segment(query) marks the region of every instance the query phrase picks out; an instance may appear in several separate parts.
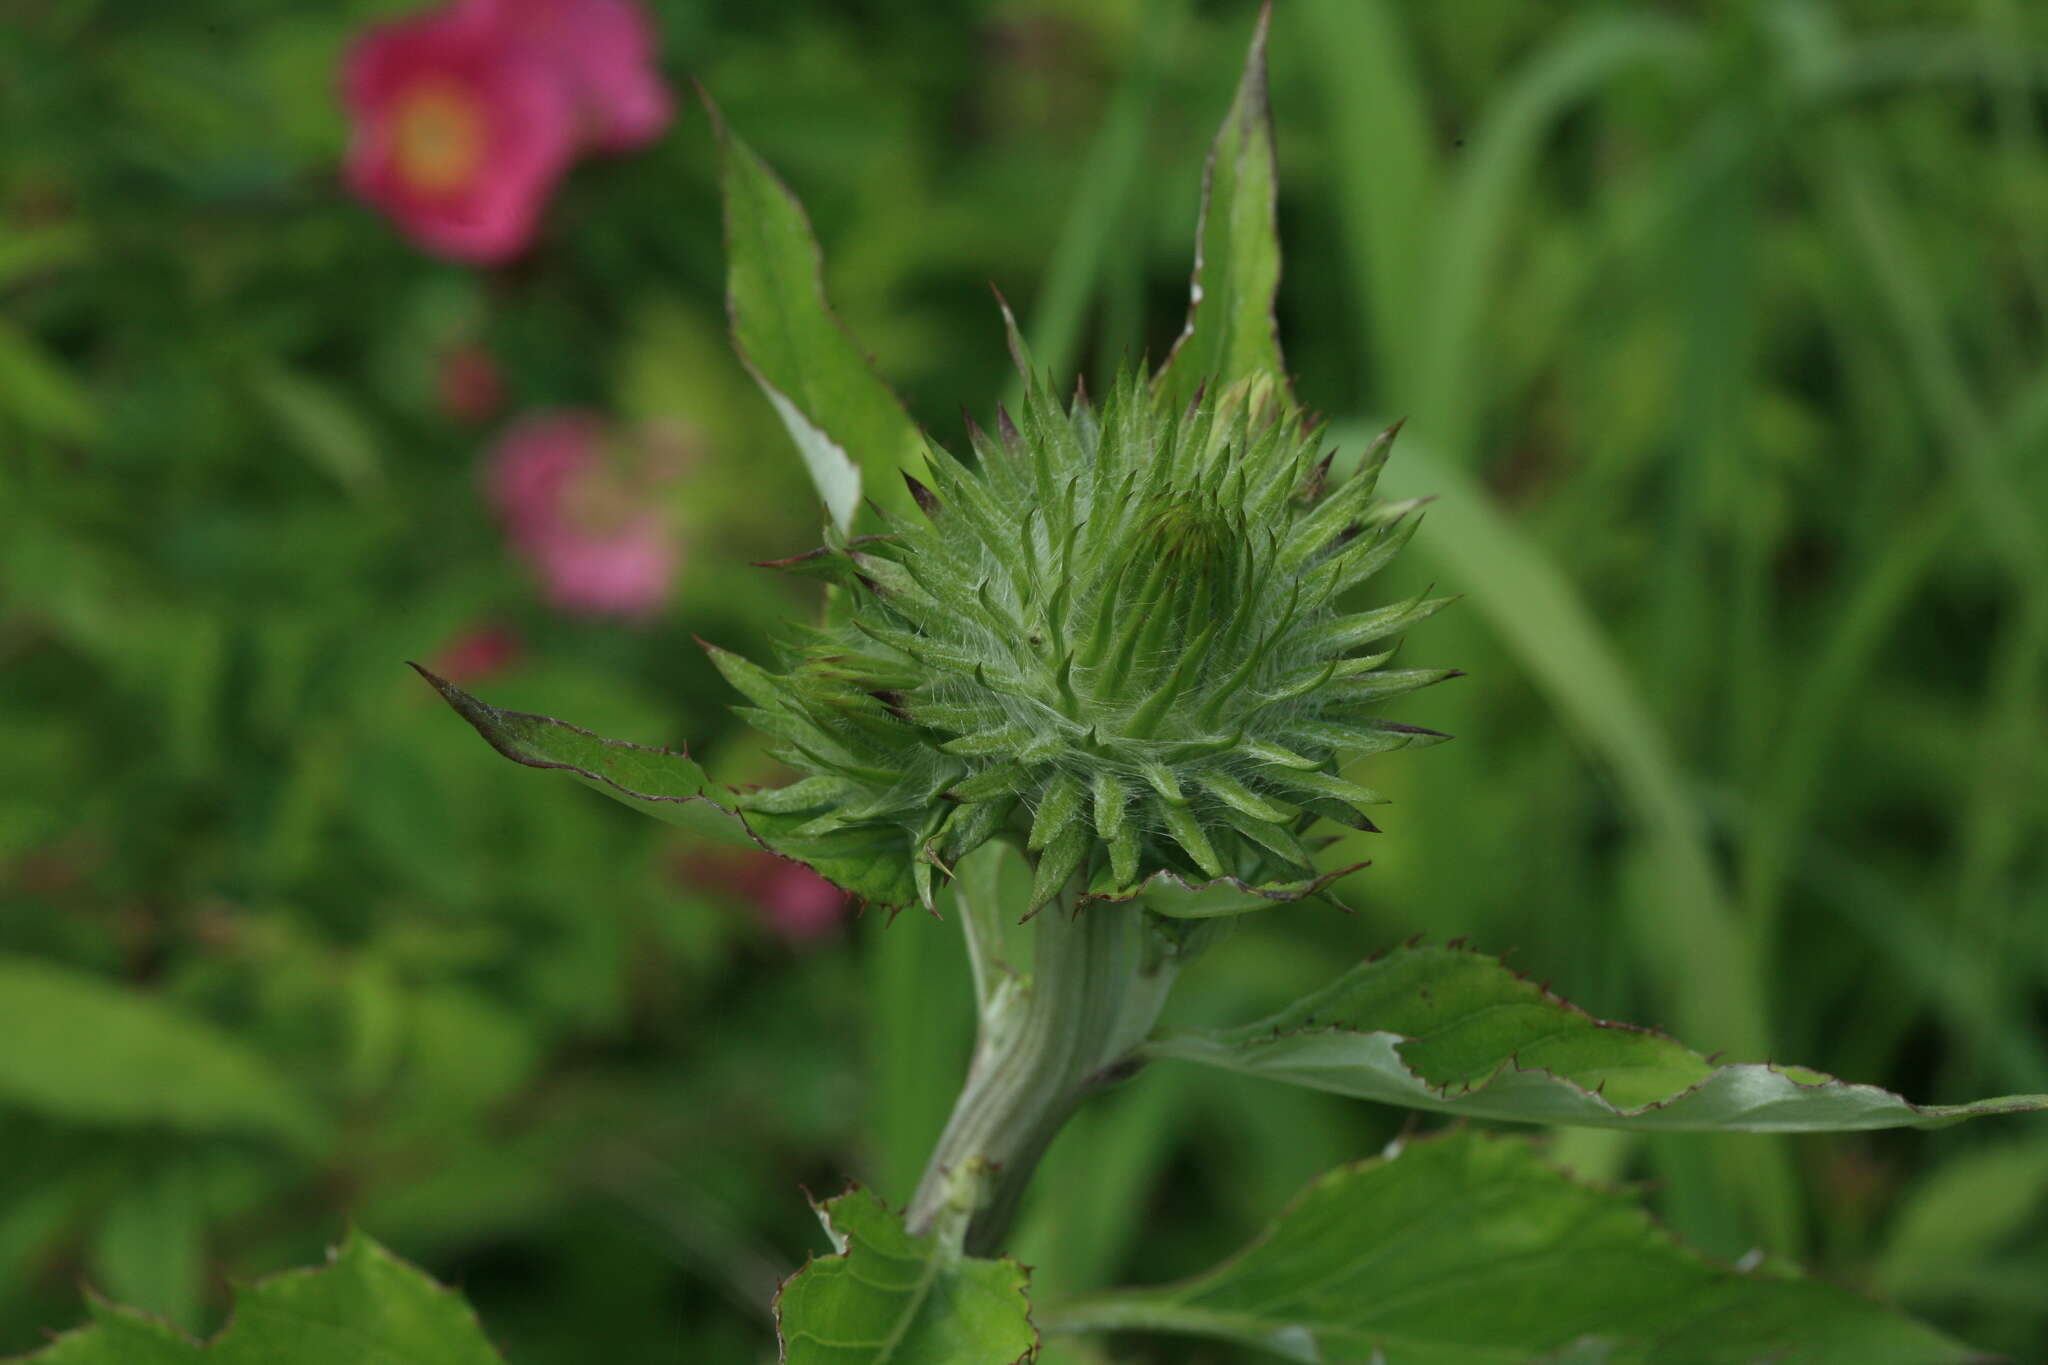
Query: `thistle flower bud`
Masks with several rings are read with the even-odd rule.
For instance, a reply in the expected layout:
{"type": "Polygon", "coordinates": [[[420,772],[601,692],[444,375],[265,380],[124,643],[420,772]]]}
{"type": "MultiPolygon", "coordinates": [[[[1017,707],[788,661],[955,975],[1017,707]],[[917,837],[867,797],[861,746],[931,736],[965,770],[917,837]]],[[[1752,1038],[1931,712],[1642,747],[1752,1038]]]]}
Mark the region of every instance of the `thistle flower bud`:
{"type": "Polygon", "coordinates": [[[1233,521],[1214,499],[1200,494],[1170,493],[1153,499],[1121,553],[1125,563],[1118,569],[1116,613],[1155,613],[1162,631],[1173,633],[1169,645],[1185,644],[1187,630],[1197,629],[1236,596],[1239,571],[1247,559],[1242,516],[1233,521]]]}
{"type": "Polygon", "coordinates": [[[972,426],[973,462],[930,451],[931,486],[911,480],[924,519],[787,563],[837,580],[846,592],[833,623],[788,643],[775,671],[714,650],[723,673],[753,704],[746,718],[783,742],[781,757],[813,777],[753,799],[754,809],[803,818],[800,835],[865,827],[915,861],[919,891],[929,906],[934,874],[998,833],[1017,834],[1036,858],[1033,910],[1084,869],[1088,895],[1125,899],[1162,874],[1190,884],[1227,880],[1274,898],[1297,898],[1324,885],[1302,836],[1319,817],[1366,830],[1377,794],[1338,775],[1340,759],[1438,741],[1442,735],[1380,718],[1385,701],[1451,675],[1448,670],[1389,668],[1391,637],[1445,605],[1441,598],[1346,614],[1345,598],[1391,559],[1415,529],[1414,505],[1376,502],[1374,486],[1395,431],[1382,434],[1347,481],[1328,487],[1317,437],[1265,387],[1198,395],[1183,411],[1166,411],[1141,380],[1127,375],[1099,408],[1081,392],[1065,407],[1034,380],[1020,422],[1001,412],[994,437],[972,426]]]}

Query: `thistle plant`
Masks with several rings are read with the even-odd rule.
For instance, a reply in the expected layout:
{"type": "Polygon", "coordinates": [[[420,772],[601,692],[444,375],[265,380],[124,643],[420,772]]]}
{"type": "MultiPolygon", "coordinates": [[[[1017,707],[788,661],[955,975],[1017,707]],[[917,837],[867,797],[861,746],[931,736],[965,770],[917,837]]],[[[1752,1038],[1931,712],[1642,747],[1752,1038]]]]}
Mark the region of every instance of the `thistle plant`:
{"type": "Polygon", "coordinates": [[[1394,556],[1416,527],[1413,505],[1377,503],[1373,488],[1394,432],[1384,434],[1351,476],[1331,486],[1317,430],[1290,413],[1270,388],[1237,387],[1167,410],[1135,375],[1125,375],[1098,409],[1081,391],[1063,408],[1043,380],[1033,381],[1019,422],[1000,412],[997,438],[974,428],[972,464],[930,447],[931,487],[905,474],[923,515],[892,522],[890,533],[796,562],[837,582],[846,598],[831,624],[794,633],[776,672],[713,649],[724,676],[754,704],[744,715],[784,744],[779,756],[813,775],[789,787],[741,800],[740,809],[803,819],[791,833],[812,836],[860,826],[897,831],[921,901],[932,908],[935,880],[993,836],[1016,836],[1035,863],[1027,915],[1076,882],[1086,899],[1130,900],[1152,879],[1232,884],[1280,899],[1319,890],[1340,873],[1319,873],[1305,836],[1319,818],[1366,830],[1379,795],[1340,776],[1342,760],[1445,738],[1380,716],[1384,702],[1450,675],[1446,670],[1390,669],[1391,637],[1444,605],[1442,598],[1345,613],[1342,600],[1394,556]]]}
{"type": "Polygon", "coordinates": [[[1944,1125],[1981,1114],[2048,1107],[2044,1095],[1935,1107],[1791,1066],[1710,1060],[1663,1036],[1595,1021],[1489,956],[1416,943],[1371,959],[1282,1012],[1234,1029],[1161,1033],[1155,1025],[1181,966],[1219,941],[1234,916],[1282,903],[1328,901],[1351,866],[1328,866],[1330,829],[1370,830],[1379,795],[1357,781],[1357,762],[1447,737],[1389,717],[1388,703],[1453,673],[1394,665],[1400,637],[1448,599],[1373,600],[1370,581],[1417,533],[1418,503],[1377,495],[1399,424],[1347,451],[1292,396],[1272,320],[1279,265],[1262,15],[1238,94],[1210,153],[1187,328],[1157,372],[1127,367],[1099,402],[1037,370],[1006,305],[1001,312],[1024,393],[951,450],[917,430],[825,307],[807,222],[767,166],[721,124],[734,341],[806,460],[827,514],[821,546],[773,563],[828,585],[820,620],[786,627],[770,660],[709,649],[795,781],[771,790],[722,790],[686,755],[597,737],[558,720],[495,708],[428,674],[448,701],[508,758],[556,770],[706,836],[768,847],[890,912],[915,904],[961,925],[975,979],[977,1043],[958,1101],[901,1216],[858,1188],[818,1207],[835,1249],[789,1279],[776,1302],[785,1360],[1004,1365],[1035,1358],[1045,1336],[1136,1328],[1225,1338],[1301,1360],[1496,1364],[1523,1360],[1939,1362],[1972,1359],[1963,1347],[1856,1295],[1776,1270],[1717,1266],[1678,1247],[1623,1196],[1571,1181],[1522,1144],[1454,1132],[1330,1173],[1242,1255],[1179,1285],[1105,1293],[1032,1311],[1024,1271],[999,1253],[1040,1155],[1078,1104],[1160,1060],[1184,1061],[1449,1116],[1654,1131],[1777,1132],[1944,1125]]]}
{"type": "MultiPolygon", "coordinates": [[[[1364,960],[1268,1016],[1216,1027],[1219,1001],[1194,1001],[1202,1027],[1160,1026],[1182,969],[1254,913],[1290,929],[1372,880],[1344,857],[1372,829],[1380,761],[1447,737],[1401,720],[1403,696],[1452,674],[1395,664],[1395,648],[1447,599],[1389,593],[1377,575],[1402,550],[1438,562],[1494,624],[1562,587],[1514,593],[1513,518],[1433,446],[1456,404],[1430,392],[1414,431],[1311,415],[1293,393],[1273,320],[1280,261],[1262,17],[1205,172],[1187,325],[1161,366],[1131,365],[1097,398],[1037,364],[1003,305],[1022,400],[976,407],[959,441],[920,430],[826,306],[816,246],[798,200],[717,116],[733,340],[816,485],[822,530],[772,566],[820,587],[817,618],[784,625],[769,656],[709,652],[793,779],[769,790],[722,787],[689,757],[484,702],[420,670],[493,747],[708,838],[806,865],[876,910],[862,927],[886,966],[916,935],[963,934],[975,1008],[952,1019],[942,998],[908,1001],[920,1027],[974,1035],[972,1060],[921,1173],[818,1201],[825,1246],[783,1281],[772,1305],[781,1358],[793,1365],[1098,1365],[1127,1345],[1153,1359],[1275,1359],[1345,1365],[1957,1365],[1987,1357],[1877,1301],[1790,1269],[1802,1199],[1781,1133],[1943,1127],[1984,1115],[2048,1110],[2048,1094],[1934,1105],[1761,1058],[1762,1006],[1740,1001],[1687,1024],[1738,1032],[1733,1060],[1589,1015],[1463,942],[1372,943],[1378,916],[1351,918],[1364,960]],[[1411,1111],[1404,1137],[1318,1177],[1240,1252],[1181,1282],[1059,1292],[1005,1253],[1053,1264],[1101,1224],[1091,1217],[1018,1220],[1029,1199],[1061,1216],[1079,1180],[1032,1181],[1047,1144],[1093,1095],[1195,1066],[1220,1090],[1250,1079],[1411,1111]],[[1726,1264],[1680,1245],[1625,1188],[1638,1137],[1685,1133],[1712,1145],[1656,1147],[1675,1210],[1724,1200],[1757,1252],[1726,1264]],[[1605,1128],[1613,1142],[1544,1147],[1488,1123],[1605,1128]],[[1459,509],[1423,534],[1416,500],[1381,495],[1382,479],[1459,509]],[[1193,1348],[1129,1341],[1130,1332],[1204,1339],[1193,1348]]],[[[236,899],[208,894],[187,967],[167,969],[181,895],[139,908],[149,990],[0,953],[0,1097],[15,1128],[20,1207],[0,1207],[0,1252],[33,1280],[41,1242],[166,1296],[198,1291],[209,1217],[296,1242],[299,1199],[252,1218],[257,1190],[331,1186],[439,1229],[502,1193],[497,1161],[440,1174],[483,1129],[414,1151],[476,1037],[485,1072],[518,1072],[525,1036],[442,966],[492,961],[434,937],[387,953],[298,932],[242,934],[236,899]],[[285,1026],[293,1059],[336,1057],[315,1098],[180,1006],[296,960],[255,1018],[285,1026]],[[333,998],[360,1019],[301,1040],[311,1003],[333,998]],[[428,1174],[396,1201],[376,1170],[395,1164],[428,1174]],[[354,1137],[398,1116],[399,1146],[354,1137]]],[[[519,253],[570,156],[639,142],[668,121],[651,28],[622,0],[458,0],[366,39],[351,62],[352,183],[435,250],[476,261],[519,253]]],[[[491,1365],[504,1359],[462,1302],[354,1230],[321,1268],[236,1288],[233,1320],[203,1345],[166,1320],[94,1300],[90,1322],[30,1358],[44,1365],[491,1365]]],[[[115,651],[120,692],[200,632],[167,697],[172,743],[138,772],[160,787],[246,691],[274,723],[318,638],[295,630],[245,688],[228,624],[87,555],[104,508],[0,561],[14,589],[43,562],[105,583],[28,594],[27,635],[85,659],[135,624],[141,652],[115,651]]],[[[1538,51],[1450,193],[1428,193],[1425,110],[1398,89],[1333,102],[1423,200],[1388,237],[1448,207],[1440,263],[1498,249],[1475,231],[1570,90],[1648,52],[1695,57],[1678,21],[1609,14],[1538,51]]],[[[597,519],[638,571],[552,593],[558,606],[652,613],[669,567],[661,517],[635,504],[655,471],[596,468],[593,429],[514,430],[497,492],[513,545],[547,571],[595,544],[555,503],[563,480],[602,475],[597,519]]],[[[1734,84],[1674,180],[1687,200],[1766,199],[1747,170],[1775,115],[1872,95],[1884,37],[1831,38],[1825,15],[1777,15],[1723,56],[1776,77],[1734,84]]],[[[1954,1263],[1957,1246],[2004,1247],[2039,1182],[2040,1154],[2016,1145],[1929,1181],[1878,1281],[1928,1280],[2037,1306],[2024,1254],[1979,1286],[1954,1263]]],[[[1722,913],[1710,856],[1676,856],[1633,918],[1680,926],[1651,959],[1738,995],[1745,939],[1766,937],[1800,822],[1766,832],[1751,921],[1722,913]]],[[[45,426],[66,469],[91,407],[60,382],[90,333],[43,351],[0,327],[22,430],[45,426]]],[[[286,895],[277,849],[302,843],[348,730],[309,725],[286,787],[234,781],[237,809],[273,788],[287,796],[251,884],[286,895]]],[[[1403,53],[1365,51],[1395,6],[1302,5],[1327,31],[1331,82],[1411,79],[1403,53]]],[[[1879,275],[1911,261],[1886,248],[1884,178],[1832,117],[1826,157],[1879,275]]],[[[1551,609],[1547,668],[1574,683],[1578,717],[1631,696],[1574,612],[1551,609]]],[[[1112,1124],[1113,1152],[1081,1151],[1085,1189],[1125,1208],[1189,1197],[1146,1177],[1112,1124]]],[[[1433,290],[1382,289],[1407,255],[1368,242],[1359,282],[1391,351],[1433,290]]],[[[241,386],[293,426],[329,432],[327,391],[281,368],[241,386]]],[[[518,1127],[547,1158],[621,1111],[608,1085],[594,1105],[518,1127]]],[[[1683,783],[1635,774],[1643,831],[1661,838],[1689,820],[1683,783]]],[[[1833,1257],[1854,1270],[1884,1180],[1859,1176],[1833,1257]]],[[[1619,773],[1660,766],[1651,722],[1624,714],[1606,748],[1619,773]]],[[[1420,329],[1425,357],[1469,325],[1482,291],[1461,285],[1420,329]]],[[[94,746],[35,744],[64,792],[94,774],[94,746]]],[[[171,536],[178,561],[236,545],[235,517],[171,536]]],[[[98,782],[79,850],[105,820],[149,821],[98,782]]],[[[1931,563],[1964,506],[1953,497],[1907,557],[1931,563]]],[[[1670,212],[1663,192],[1602,194],[1629,219],[1670,212]]],[[[0,830],[40,838],[47,814],[15,800],[0,830]]],[[[1842,639],[1881,637],[1859,590],[1842,639]]],[[[65,678],[30,654],[29,696],[65,678]]],[[[25,240],[9,266],[44,267],[49,247],[25,240]]],[[[1916,312],[1910,280],[1883,287],[1902,317],[1916,312]]],[[[66,838],[61,880],[84,866],[66,838]]],[[[1758,205],[1705,222],[1741,227],[1758,205]]]]}

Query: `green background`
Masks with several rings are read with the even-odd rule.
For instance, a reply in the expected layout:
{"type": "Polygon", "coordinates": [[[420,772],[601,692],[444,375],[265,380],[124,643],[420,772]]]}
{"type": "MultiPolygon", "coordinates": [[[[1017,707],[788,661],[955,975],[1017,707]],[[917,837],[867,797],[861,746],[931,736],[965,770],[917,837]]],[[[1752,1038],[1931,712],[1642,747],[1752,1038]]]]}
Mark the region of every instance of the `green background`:
{"type": "MultiPolygon", "coordinates": [[[[808,950],[781,945],[678,831],[494,759],[406,670],[483,621],[517,631],[524,660],[477,688],[496,702],[691,751],[729,782],[776,778],[691,634],[751,653],[812,594],[746,563],[815,545],[818,509],[787,436],[725,344],[715,149],[695,106],[650,148],[574,171],[527,258],[487,273],[428,259],[341,189],[336,67],[351,38],[393,6],[30,0],[0,24],[0,1328],[0,1353],[79,1320],[79,1279],[200,1328],[218,1324],[230,1279],[315,1260],[351,1220],[467,1292],[513,1362],[770,1358],[769,1293],[822,1239],[802,1198],[859,1177],[900,1202],[959,1082],[970,1032],[966,970],[951,926],[868,916],[808,950]],[[701,454],[672,496],[689,544],[674,603],[641,628],[550,613],[481,498],[478,461],[506,421],[561,405],[689,425],[701,454]],[[438,369],[462,345],[496,360],[509,401],[484,423],[442,411],[438,369]],[[98,1062],[138,1037],[162,1048],[160,1104],[98,1062]]],[[[1469,936],[1595,1012],[1945,1102],[2048,1085],[2048,19],[2020,0],[1641,6],[1279,0],[1271,42],[1286,260],[1279,320],[1299,392],[1359,447],[1362,423],[1409,416],[1388,485],[1446,495],[1383,592],[1458,591],[1468,601],[1416,631],[1404,659],[1469,671],[1398,711],[1458,742],[1368,765],[1392,805],[1347,890],[1358,916],[1305,906],[1265,912],[1188,975],[1173,1017],[1208,1024],[1255,1018],[1399,938],[1469,936]]],[[[1124,355],[1161,355],[1181,325],[1202,153],[1235,85],[1251,8],[1160,0],[1012,4],[708,5],[652,6],[672,83],[694,73],[809,206],[839,311],[937,440],[1012,384],[988,281],[1012,299],[1043,361],[1105,379],[1124,355]]],[[[1663,1217],[1715,1254],[1785,1253],[2021,1360],[2048,1350],[2048,1122],[2028,1117],[1953,1130],[1789,1139],[1563,1135],[1553,1154],[1590,1176],[1648,1180],[1663,1217]]],[[[1240,1243],[1317,1171],[1377,1151],[1407,1115],[1164,1064],[1084,1112],[1054,1150],[1016,1246],[1042,1294],[1192,1273],[1240,1243]]],[[[1111,1359],[1235,1361],[1230,1348],[1129,1339],[1111,1359]]]]}

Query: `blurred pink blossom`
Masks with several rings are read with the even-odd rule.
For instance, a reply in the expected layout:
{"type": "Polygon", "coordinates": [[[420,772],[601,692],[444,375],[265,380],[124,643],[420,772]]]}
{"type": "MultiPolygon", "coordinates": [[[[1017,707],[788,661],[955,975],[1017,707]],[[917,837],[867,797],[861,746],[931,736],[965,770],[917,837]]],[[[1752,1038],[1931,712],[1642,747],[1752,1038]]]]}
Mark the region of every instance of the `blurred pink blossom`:
{"type": "Polygon", "coordinates": [[[748,904],[777,937],[792,947],[808,947],[832,935],[849,912],[849,896],[804,865],[764,851],[744,852],[721,850],[678,859],[677,873],[684,882],[723,894],[748,904]]]}
{"type": "Polygon", "coordinates": [[[786,943],[800,947],[829,936],[844,918],[848,908],[848,895],[807,867],[772,855],[766,855],[751,887],[753,899],[769,927],[786,943]]]}
{"type": "Polygon", "coordinates": [[[435,656],[432,671],[458,683],[478,683],[518,663],[525,653],[523,640],[510,628],[499,624],[479,623],[466,630],[451,641],[435,656]]]}
{"type": "Polygon", "coordinates": [[[354,125],[345,174],[354,191],[386,212],[422,245],[451,257],[485,263],[504,261],[528,245],[546,200],[577,149],[578,111],[567,80],[527,44],[509,42],[483,6],[467,4],[420,15],[374,29],[357,41],[344,66],[343,96],[354,125]]]}
{"type": "Polygon", "coordinates": [[[506,432],[489,456],[488,489],[515,552],[538,573],[547,600],[565,612],[645,618],[657,611],[671,592],[682,549],[659,493],[681,470],[675,447],[651,438],[616,440],[599,417],[587,413],[559,412],[526,417],[506,432]]]}
{"type": "Polygon", "coordinates": [[[480,12],[507,37],[552,64],[571,90],[584,139],[598,149],[616,152],[642,145],[661,133],[673,115],[673,98],[653,64],[655,39],[645,13],[634,0],[460,0],[464,7],[480,12]]]}
{"type": "Polygon", "coordinates": [[[673,100],[653,64],[654,35],[636,0],[454,0],[449,5],[372,30],[357,42],[344,65],[343,93],[354,127],[346,174],[352,187],[428,248],[459,259],[491,264],[514,256],[528,244],[553,186],[584,148],[624,151],[654,138],[673,117],[673,100]]]}

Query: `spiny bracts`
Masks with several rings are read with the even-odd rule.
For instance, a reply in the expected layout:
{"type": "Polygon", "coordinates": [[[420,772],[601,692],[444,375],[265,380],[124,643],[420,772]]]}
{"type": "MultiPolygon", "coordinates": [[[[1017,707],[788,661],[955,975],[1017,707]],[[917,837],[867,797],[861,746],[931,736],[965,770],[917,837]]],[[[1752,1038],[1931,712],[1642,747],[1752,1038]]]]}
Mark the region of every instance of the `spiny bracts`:
{"type": "Polygon", "coordinates": [[[1032,912],[1079,874],[1086,896],[1126,899],[1156,875],[1196,884],[1224,880],[1284,900],[1323,889],[1305,832],[1318,817],[1369,830],[1368,808],[1383,798],[1338,774],[1340,760],[1439,741],[1446,736],[1379,717],[1385,701],[1453,675],[1452,669],[1389,669],[1393,637],[1450,600],[1424,598],[1352,613],[1345,598],[1396,555],[1418,525],[1414,502],[1377,502],[1374,489],[1396,429],[1375,439],[1353,476],[1329,487],[1317,429],[1295,416],[1269,383],[1198,396],[1182,410],[1165,410],[1141,378],[1124,377],[1098,408],[1082,390],[1063,408],[1046,381],[1032,378],[1019,422],[1001,412],[993,439],[969,420],[974,463],[930,449],[930,486],[910,480],[926,518],[780,563],[831,578],[842,588],[825,622],[784,645],[776,671],[713,648],[723,675],[753,704],[740,714],[783,744],[778,756],[811,775],[785,788],[749,794],[740,804],[801,837],[861,827],[898,832],[921,899],[931,906],[935,875],[998,833],[1020,837],[1035,860],[1032,912]]]}

